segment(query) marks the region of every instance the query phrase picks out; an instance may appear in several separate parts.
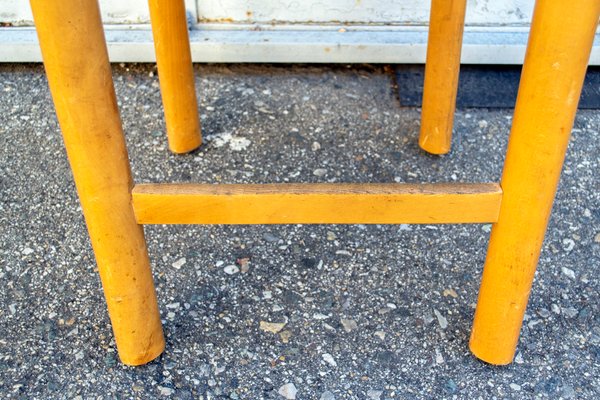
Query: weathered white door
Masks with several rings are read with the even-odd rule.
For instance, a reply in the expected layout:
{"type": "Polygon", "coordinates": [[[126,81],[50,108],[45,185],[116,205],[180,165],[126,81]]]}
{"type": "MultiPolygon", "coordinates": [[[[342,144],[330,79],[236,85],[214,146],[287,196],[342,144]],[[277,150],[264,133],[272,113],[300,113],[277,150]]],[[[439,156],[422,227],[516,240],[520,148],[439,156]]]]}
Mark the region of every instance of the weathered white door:
{"type": "MultiPolygon", "coordinates": [[[[425,57],[430,0],[185,0],[191,26],[190,37],[193,60],[197,62],[292,62],[389,63],[424,63],[425,57]]],[[[462,56],[462,63],[522,64],[534,0],[468,0],[466,24],[462,56]]],[[[149,22],[147,0],[100,0],[111,61],[153,61],[154,57],[149,22]]],[[[0,49],[0,62],[41,61],[28,0],[0,0],[0,49]]],[[[600,40],[596,40],[590,63],[600,66],[600,40]]]]}
{"type": "MultiPolygon", "coordinates": [[[[257,23],[330,24],[334,23],[371,24],[403,24],[408,25],[427,24],[429,9],[429,1],[422,0],[267,0],[186,0],[188,9],[201,21],[228,23],[257,23]]],[[[534,0],[470,0],[468,5],[467,24],[472,25],[487,26],[528,25],[530,18],[534,0]]],[[[147,0],[100,0],[101,8],[104,21],[109,24],[131,24],[148,23],[149,19],[147,0]]],[[[32,19],[28,0],[0,0],[0,22],[18,25],[32,25],[32,19]]]]}
{"type": "MultiPolygon", "coordinates": [[[[223,21],[253,23],[301,23],[322,24],[341,23],[390,25],[388,24],[404,25],[427,24],[429,13],[429,0],[268,0],[198,0],[197,5],[199,17],[203,21],[219,22],[223,21]]],[[[534,0],[469,0],[466,24],[484,26],[527,25],[530,21],[534,0]]]]}

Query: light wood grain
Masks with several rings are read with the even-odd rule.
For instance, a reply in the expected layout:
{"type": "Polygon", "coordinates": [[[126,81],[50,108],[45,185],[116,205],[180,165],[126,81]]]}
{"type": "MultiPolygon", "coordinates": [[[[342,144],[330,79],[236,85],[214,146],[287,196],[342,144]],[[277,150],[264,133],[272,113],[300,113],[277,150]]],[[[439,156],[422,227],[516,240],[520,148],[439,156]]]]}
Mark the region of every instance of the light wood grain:
{"type": "Polygon", "coordinates": [[[223,185],[201,184],[144,184],[135,186],[132,193],[134,211],[139,224],[317,224],[326,223],[349,224],[355,223],[370,224],[424,223],[428,224],[449,223],[483,223],[496,221],[502,196],[499,185],[491,183],[476,184],[271,184],[223,185]]]}
{"type": "Polygon", "coordinates": [[[460,61],[467,0],[432,0],[429,27],[424,83],[420,134],[419,143],[420,147],[431,154],[444,154],[450,152],[456,99],[459,79],[460,61]]]}
{"type": "Polygon", "coordinates": [[[138,365],[146,363],[157,357],[165,348],[159,311],[142,227],[136,223],[130,201],[130,191],[133,186],[124,139],[98,5],[96,0],[32,0],[31,4],[50,88],[98,267],[120,358],[125,364],[138,365]]]}
{"type": "Polygon", "coordinates": [[[170,150],[175,153],[185,153],[196,149],[202,143],[195,87],[194,73],[192,65],[185,5],[183,0],[148,0],[161,94],[164,108],[168,140],[170,150]]]}
{"type": "Polygon", "coordinates": [[[513,360],[544,237],[570,136],[600,13],[600,0],[581,0],[573,2],[546,0],[537,0],[523,69],[501,184],[504,194],[498,223],[493,226],[481,284],[470,344],[471,351],[480,359],[493,364],[508,364],[513,360]]]}

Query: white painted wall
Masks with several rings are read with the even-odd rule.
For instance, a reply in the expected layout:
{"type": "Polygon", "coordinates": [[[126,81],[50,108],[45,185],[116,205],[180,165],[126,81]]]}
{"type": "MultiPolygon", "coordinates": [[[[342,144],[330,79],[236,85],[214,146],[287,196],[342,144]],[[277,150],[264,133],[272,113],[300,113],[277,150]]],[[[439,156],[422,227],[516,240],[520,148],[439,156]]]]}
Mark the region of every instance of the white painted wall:
{"type": "MultiPolygon", "coordinates": [[[[146,23],[149,19],[148,12],[148,8],[146,0],[100,0],[103,21],[110,24],[125,23],[146,23]]],[[[29,1],[25,0],[0,0],[0,22],[11,23],[17,25],[32,25],[33,21],[29,1]]]]}
{"type": "MultiPolygon", "coordinates": [[[[345,22],[361,24],[371,23],[382,24],[428,24],[430,0],[267,0],[197,0],[197,7],[200,20],[215,22],[227,21],[232,22],[259,23],[281,22],[302,23],[313,22],[311,23],[345,22]]],[[[534,0],[469,0],[467,8],[467,25],[526,25],[530,21],[534,0]]]]}
{"type": "MultiPolygon", "coordinates": [[[[103,22],[109,24],[145,24],[149,23],[149,13],[147,0],[99,0],[103,22]]],[[[28,0],[0,0],[0,22],[7,23],[11,23],[18,26],[29,26],[33,25],[33,20],[30,7],[28,0]]],[[[185,0],[187,9],[193,12],[195,17],[196,0],[185,0]]]]}
{"type": "MultiPolygon", "coordinates": [[[[220,22],[263,23],[279,22],[288,23],[341,23],[419,25],[427,24],[430,0],[187,0],[187,8],[195,12],[197,7],[197,14],[200,21],[220,22]]],[[[468,0],[467,25],[500,26],[520,26],[529,24],[534,0],[468,0]]],[[[104,22],[108,24],[131,24],[148,23],[149,19],[147,0],[100,0],[101,9],[104,22]]],[[[22,25],[32,25],[32,18],[28,0],[0,0],[0,22],[22,25]]]]}
{"type": "MultiPolygon", "coordinates": [[[[425,61],[430,0],[184,0],[191,19],[200,22],[189,32],[193,62],[342,63],[421,63],[425,61]]],[[[462,62],[474,64],[519,64],[523,61],[534,0],[468,0],[462,62]]],[[[103,19],[107,25],[106,34],[110,59],[114,62],[154,62],[154,55],[147,0],[99,0],[103,19]]],[[[0,23],[12,23],[12,27],[0,27],[0,62],[40,62],[41,58],[28,0],[0,0],[0,23]]],[[[590,65],[600,65],[600,30],[590,57],[590,65]]]]}

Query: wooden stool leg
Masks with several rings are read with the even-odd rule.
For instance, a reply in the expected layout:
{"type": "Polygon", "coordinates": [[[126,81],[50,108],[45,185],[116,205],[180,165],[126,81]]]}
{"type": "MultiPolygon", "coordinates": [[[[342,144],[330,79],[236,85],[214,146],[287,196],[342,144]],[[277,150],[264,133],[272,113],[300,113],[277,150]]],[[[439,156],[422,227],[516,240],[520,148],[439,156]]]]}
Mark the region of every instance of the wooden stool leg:
{"type": "Polygon", "coordinates": [[[184,0],[149,0],[150,13],[161,92],[165,115],[169,146],[170,150],[176,153],[184,153],[194,150],[202,143],[195,88],[194,73],[192,64],[184,0]]]}
{"type": "Polygon", "coordinates": [[[600,13],[600,0],[583,0],[572,2],[549,0],[538,0],[536,4],[501,184],[504,192],[498,221],[493,227],[481,284],[470,344],[471,351],[479,358],[493,364],[509,364],[513,358],[532,283],[575,115],[589,57],[600,13]]]}
{"type": "Polygon", "coordinates": [[[459,76],[462,41],[466,8],[466,0],[432,0],[431,7],[423,97],[419,144],[422,149],[433,154],[444,154],[450,151],[456,99],[459,76]]]}
{"type": "Polygon", "coordinates": [[[120,357],[125,364],[136,365],[145,363],[157,357],[164,350],[164,341],[158,307],[142,227],[135,222],[131,201],[132,179],[114,89],[97,0],[31,0],[31,4],[47,75],[55,106],[98,266],[120,357]]]}

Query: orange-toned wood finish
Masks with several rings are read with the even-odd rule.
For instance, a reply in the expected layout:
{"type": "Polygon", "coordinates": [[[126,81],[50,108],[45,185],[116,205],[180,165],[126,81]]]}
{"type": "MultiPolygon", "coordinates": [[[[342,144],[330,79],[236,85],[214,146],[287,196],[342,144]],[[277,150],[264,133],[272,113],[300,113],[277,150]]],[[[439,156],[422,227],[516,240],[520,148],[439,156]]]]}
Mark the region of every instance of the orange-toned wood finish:
{"type": "Polygon", "coordinates": [[[154,184],[135,185],[133,192],[133,204],[138,224],[323,224],[327,223],[346,224],[356,223],[367,224],[428,223],[483,223],[496,221],[502,195],[498,184],[478,184],[268,184],[262,185],[154,184]]]}
{"type": "MultiPolygon", "coordinates": [[[[465,223],[494,222],[483,275],[470,346],[476,356],[492,364],[508,364],[512,360],[570,134],[600,13],[600,0],[575,1],[537,0],[501,185],[493,184],[304,184],[264,185],[150,184],[133,186],[98,7],[97,0],[31,0],[47,76],[98,265],[120,358],[125,364],[140,365],[157,357],[164,350],[164,338],[141,224],[401,223],[465,223]]],[[[171,148],[177,152],[188,152],[200,144],[199,128],[183,1],[150,0],[171,148]]],[[[456,91],[465,0],[433,0],[428,67],[421,144],[428,152],[441,153],[448,151],[456,91]]]]}
{"type": "Polygon", "coordinates": [[[419,143],[420,147],[431,154],[444,154],[450,152],[459,75],[462,41],[466,8],[466,0],[431,0],[431,6],[422,107],[421,124],[419,143]]]}
{"type": "Polygon", "coordinates": [[[124,364],[137,365],[147,363],[159,355],[164,349],[164,341],[152,276],[142,227],[136,223],[132,209],[130,192],[132,184],[127,153],[120,120],[98,6],[96,0],[32,0],[31,4],[49,84],[72,170],[96,258],[120,357],[124,364]]]}
{"type": "Polygon", "coordinates": [[[184,0],[149,0],[150,13],[161,93],[165,115],[169,147],[173,153],[187,153],[197,148],[202,143],[193,69],[191,55],[184,0]]]}
{"type": "Polygon", "coordinates": [[[483,275],[471,338],[470,348],[477,357],[492,364],[509,364],[513,359],[523,318],[561,170],[571,130],[600,13],[600,0],[581,0],[574,2],[550,0],[537,0],[533,19],[501,184],[504,192],[499,219],[493,227],[483,275]]]}

